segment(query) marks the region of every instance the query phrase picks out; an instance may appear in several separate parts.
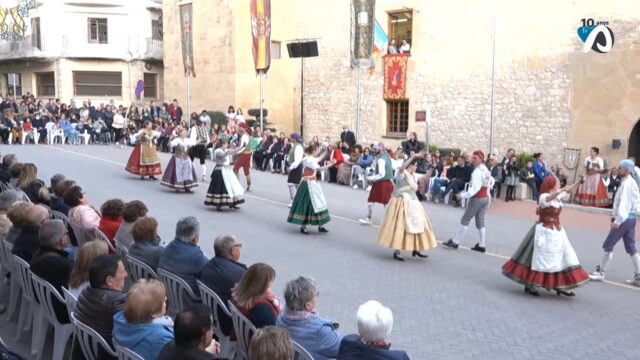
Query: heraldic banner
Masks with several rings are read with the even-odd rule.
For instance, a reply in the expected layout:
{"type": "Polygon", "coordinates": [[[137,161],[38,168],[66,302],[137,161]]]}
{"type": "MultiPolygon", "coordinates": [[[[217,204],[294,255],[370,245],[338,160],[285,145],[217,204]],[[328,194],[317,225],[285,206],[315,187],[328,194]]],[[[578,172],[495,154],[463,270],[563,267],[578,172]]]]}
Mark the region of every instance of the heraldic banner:
{"type": "Polygon", "coordinates": [[[270,38],[271,28],[271,23],[270,0],[251,0],[250,4],[251,10],[251,22],[253,42],[253,47],[252,47],[254,62],[256,71],[266,73],[270,66],[271,55],[270,54],[270,46],[271,42],[270,38]]]}
{"type": "Polygon", "coordinates": [[[406,76],[408,60],[408,54],[394,54],[384,56],[384,92],[383,96],[385,100],[401,100],[406,99],[406,76]]]}
{"type": "Polygon", "coordinates": [[[195,77],[195,73],[193,57],[193,39],[192,26],[193,22],[192,11],[192,3],[180,5],[180,15],[181,33],[182,53],[185,75],[186,76],[191,76],[195,77]]]}

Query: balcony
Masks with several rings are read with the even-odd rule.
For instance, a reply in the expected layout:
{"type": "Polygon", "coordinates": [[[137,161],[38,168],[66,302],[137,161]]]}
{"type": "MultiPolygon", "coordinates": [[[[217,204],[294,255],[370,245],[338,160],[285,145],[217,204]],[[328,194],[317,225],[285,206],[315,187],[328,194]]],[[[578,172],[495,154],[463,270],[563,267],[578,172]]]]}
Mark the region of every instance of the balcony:
{"type": "Polygon", "coordinates": [[[37,42],[37,39],[30,36],[28,36],[18,41],[10,41],[0,40],[0,60],[21,59],[41,58],[44,57],[45,50],[43,41],[37,42]]]}

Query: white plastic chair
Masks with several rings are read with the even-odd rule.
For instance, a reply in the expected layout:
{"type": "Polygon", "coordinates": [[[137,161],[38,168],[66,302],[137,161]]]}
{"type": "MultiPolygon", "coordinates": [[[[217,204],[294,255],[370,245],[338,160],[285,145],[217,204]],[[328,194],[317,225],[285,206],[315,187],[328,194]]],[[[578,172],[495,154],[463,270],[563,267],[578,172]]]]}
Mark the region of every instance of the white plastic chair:
{"type": "Polygon", "coordinates": [[[231,314],[226,305],[218,295],[211,289],[199,280],[197,280],[197,284],[200,291],[200,295],[203,303],[211,309],[213,317],[213,323],[214,331],[219,340],[222,353],[218,354],[218,358],[233,359],[235,348],[235,342],[231,342],[229,336],[225,336],[220,325],[221,323],[218,314],[218,309],[221,309],[224,314],[230,318],[231,318],[231,314]]]}
{"type": "Polygon", "coordinates": [[[147,279],[149,278],[158,279],[157,273],[149,266],[145,263],[138,259],[127,254],[126,257],[127,271],[131,278],[133,283],[137,282],[140,279],[147,279]]]}
{"type": "Polygon", "coordinates": [[[85,145],[88,145],[90,140],[91,136],[88,132],[85,128],[83,132],[78,134],[78,138],[81,144],[82,143],[84,142],[85,145]]]}
{"type": "Polygon", "coordinates": [[[294,341],[292,341],[292,342],[294,349],[294,360],[314,360],[313,356],[303,347],[301,345],[294,341]]]}
{"type": "MultiPolygon", "coordinates": [[[[466,208],[466,206],[469,200],[468,198],[462,198],[461,201],[461,206],[462,208],[466,208]]],[[[464,191],[468,191],[469,187],[470,187],[470,183],[468,182],[466,182],[464,187],[464,191]]]]}
{"type": "Polygon", "coordinates": [[[63,360],[67,343],[73,332],[73,324],[61,324],[57,318],[54,306],[55,300],[65,304],[65,300],[55,288],[55,287],[45,280],[33,274],[32,278],[36,295],[43,315],[39,327],[38,336],[36,345],[38,348],[38,359],[42,359],[44,345],[47,333],[48,323],[54,327],[54,337],[53,360],[63,360]]]}
{"type": "Polygon", "coordinates": [[[43,316],[41,308],[37,305],[32,278],[32,274],[29,268],[29,264],[24,260],[16,255],[13,255],[15,272],[11,275],[17,277],[23,296],[23,300],[21,303],[16,337],[15,340],[16,342],[20,341],[24,331],[31,329],[32,331],[31,354],[34,355],[38,354],[38,350],[36,347],[36,341],[39,334],[38,326],[41,322],[43,316]]]}
{"type": "Polygon", "coordinates": [[[33,139],[34,143],[34,144],[38,144],[39,133],[38,133],[37,129],[33,129],[30,131],[25,131],[24,129],[22,133],[21,144],[25,144],[27,137],[31,137],[33,139]]]}
{"type": "Polygon", "coordinates": [[[74,326],[78,342],[83,353],[85,360],[97,360],[98,356],[98,347],[102,347],[110,356],[117,357],[116,353],[103,337],[93,329],[76,318],[74,312],[71,315],[71,321],[74,326]]]}
{"type": "Polygon", "coordinates": [[[117,357],[120,360],[143,360],[145,359],[133,351],[117,343],[115,339],[111,339],[114,346],[117,357]]]}
{"type": "Polygon", "coordinates": [[[68,289],[63,287],[62,289],[63,293],[63,295],[69,316],[70,320],[71,318],[71,313],[73,313],[74,312],[76,307],[77,299],[68,289]]]}
{"type": "Polygon", "coordinates": [[[234,360],[248,360],[248,352],[249,342],[253,333],[256,331],[256,328],[249,319],[245,316],[231,303],[228,304],[237,341],[236,344],[236,348],[234,360]]]}
{"type": "MultiPolygon", "coordinates": [[[[7,320],[8,322],[16,312],[16,308],[18,304],[18,301],[21,290],[19,279],[19,276],[15,275],[10,277],[10,292],[9,307],[7,311],[7,320]]],[[[12,254],[13,244],[3,239],[1,251],[3,267],[5,267],[8,272],[15,274],[15,268],[13,256],[12,254]]]]}
{"type": "Polygon", "coordinates": [[[109,240],[105,234],[97,228],[95,228],[94,231],[95,237],[96,235],[97,240],[100,240],[106,242],[110,251],[115,253],[116,251],[115,247],[113,245],[109,240]]]}
{"type": "Polygon", "coordinates": [[[164,269],[158,269],[157,273],[159,278],[166,286],[168,301],[168,313],[175,315],[185,309],[185,302],[184,295],[186,294],[192,301],[200,301],[199,297],[196,296],[185,280],[174,274],[164,269]]]}
{"type": "Polygon", "coordinates": [[[70,223],[70,219],[67,216],[60,212],[53,210],[52,209],[51,214],[52,219],[56,219],[61,220],[66,224],[70,223]]]}
{"type": "Polygon", "coordinates": [[[87,240],[86,232],[82,226],[72,221],[71,220],[68,224],[69,228],[70,227],[74,234],[76,240],[79,247],[83,246],[87,240]]]}
{"type": "Polygon", "coordinates": [[[49,141],[48,141],[50,145],[55,143],[56,138],[60,139],[61,144],[64,144],[66,139],[65,140],[64,131],[61,129],[53,129],[48,132],[49,141]]]}
{"type": "Polygon", "coordinates": [[[116,241],[115,246],[115,250],[116,252],[121,258],[126,259],[126,256],[128,256],[128,249],[124,246],[116,241]]]}

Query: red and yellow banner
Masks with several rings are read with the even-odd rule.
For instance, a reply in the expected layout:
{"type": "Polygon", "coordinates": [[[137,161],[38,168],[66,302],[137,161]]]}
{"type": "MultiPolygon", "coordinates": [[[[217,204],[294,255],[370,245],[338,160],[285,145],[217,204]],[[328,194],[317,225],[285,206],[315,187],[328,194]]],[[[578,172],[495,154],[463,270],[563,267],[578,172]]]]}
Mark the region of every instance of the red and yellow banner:
{"type": "Polygon", "coordinates": [[[271,55],[270,54],[270,43],[271,23],[270,0],[251,0],[250,4],[251,10],[251,22],[253,42],[253,48],[252,46],[255,68],[257,72],[267,72],[270,66],[271,55]]]}
{"type": "Polygon", "coordinates": [[[394,54],[384,56],[384,91],[383,96],[385,100],[402,100],[406,99],[406,78],[408,58],[408,54],[394,54]]]}
{"type": "Polygon", "coordinates": [[[192,24],[193,20],[192,7],[191,3],[179,5],[180,13],[181,34],[182,54],[185,76],[191,76],[195,77],[195,70],[193,52],[193,41],[192,24]]]}

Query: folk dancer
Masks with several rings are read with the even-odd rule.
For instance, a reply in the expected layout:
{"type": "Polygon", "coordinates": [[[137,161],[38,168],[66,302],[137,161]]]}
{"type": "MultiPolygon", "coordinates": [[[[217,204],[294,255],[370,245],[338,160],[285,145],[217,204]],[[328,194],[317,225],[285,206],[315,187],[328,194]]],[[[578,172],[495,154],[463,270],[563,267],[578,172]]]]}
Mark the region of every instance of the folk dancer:
{"type": "Polygon", "coordinates": [[[153,138],[158,136],[160,134],[153,130],[153,125],[151,121],[148,120],[144,122],[143,129],[133,136],[139,140],[131,154],[125,169],[128,172],[140,176],[143,181],[145,176],[147,176],[152,180],[156,180],[155,175],[161,175],[162,171],[160,162],[155,145],[153,143],[153,138]]]}
{"type": "Polygon", "coordinates": [[[290,202],[289,207],[291,207],[296,196],[296,193],[302,177],[302,162],[304,155],[304,148],[302,138],[300,134],[294,133],[290,135],[290,137],[293,145],[289,152],[287,161],[289,165],[289,172],[287,180],[288,190],[289,188],[290,202]]]}
{"type": "Polygon", "coordinates": [[[239,180],[239,171],[241,168],[244,170],[247,186],[246,190],[248,193],[251,189],[251,178],[250,174],[251,152],[251,137],[252,131],[250,127],[245,123],[239,123],[238,130],[240,137],[239,142],[237,147],[238,152],[233,169],[233,171],[239,180]]]}
{"type": "Polygon", "coordinates": [[[227,206],[231,209],[238,209],[238,205],[244,203],[244,191],[239,181],[230,168],[230,157],[239,150],[233,149],[229,149],[227,139],[219,139],[214,154],[215,167],[211,175],[211,181],[204,204],[208,206],[215,206],[219,212],[223,206],[227,206]]]}
{"type": "Polygon", "coordinates": [[[182,190],[186,192],[191,192],[191,188],[198,186],[197,177],[194,167],[187,153],[187,146],[186,129],[180,129],[176,138],[171,141],[170,146],[173,150],[173,155],[168,164],[162,178],[161,185],[169,187],[177,191],[182,190]]]}
{"type": "Polygon", "coordinates": [[[306,226],[311,225],[318,226],[319,233],[329,233],[324,225],[330,221],[330,218],[325,197],[319,183],[316,175],[317,171],[323,171],[334,164],[332,161],[328,161],[322,168],[319,164],[320,159],[318,157],[319,149],[313,144],[306,149],[306,156],[302,163],[302,176],[300,184],[296,192],[295,198],[291,207],[287,222],[295,224],[301,225],[300,231],[307,236],[309,233],[306,226]]]}
{"type": "Polygon", "coordinates": [[[375,175],[367,177],[367,180],[373,182],[373,184],[368,197],[368,213],[366,217],[362,219],[359,219],[359,223],[367,225],[372,223],[372,217],[373,207],[376,202],[386,207],[390,200],[394,190],[393,180],[393,170],[391,160],[386,150],[382,144],[378,144],[374,149],[376,152],[377,158],[375,167],[376,171],[375,175]]]}
{"type": "Polygon", "coordinates": [[[378,238],[378,245],[393,249],[393,258],[399,261],[405,261],[400,254],[400,250],[412,251],[412,257],[427,258],[421,251],[437,247],[436,239],[425,211],[417,197],[418,184],[413,176],[417,167],[418,159],[423,154],[415,154],[406,161],[399,169],[396,178],[396,188],[390,200],[382,223],[380,227],[378,238]]]}
{"type": "Polygon", "coordinates": [[[465,198],[470,199],[461,220],[461,224],[454,238],[453,238],[442,244],[453,249],[457,249],[462,238],[465,233],[472,218],[475,218],[475,223],[479,233],[479,242],[471,249],[483,253],[486,251],[485,237],[486,237],[485,221],[486,212],[490,203],[489,189],[493,186],[494,180],[490,172],[484,164],[484,154],[481,150],[477,150],[472,153],[471,161],[474,168],[471,178],[471,183],[469,189],[457,195],[461,198],[465,198]]]}
{"type": "Polygon", "coordinates": [[[502,268],[503,275],[525,286],[524,291],[533,296],[540,296],[536,288],[543,288],[547,290],[555,290],[557,294],[571,297],[575,295],[571,290],[587,282],[590,278],[580,265],[578,258],[560,222],[560,214],[563,206],[560,196],[565,192],[570,194],[579,183],[560,189],[560,181],[554,176],[548,176],[543,181],[537,212],[539,219],[527,234],[518,249],[508,262],[502,268]]]}
{"type": "Polygon", "coordinates": [[[207,168],[206,167],[207,145],[209,142],[209,137],[208,130],[205,124],[198,119],[196,121],[196,125],[192,126],[190,130],[190,143],[191,145],[188,150],[189,157],[192,162],[195,158],[199,159],[202,169],[202,181],[206,181],[207,168]]]}
{"type": "Polygon", "coordinates": [[[585,159],[584,164],[587,173],[582,177],[583,181],[578,188],[574,202],[579,205],[597,207],[608,207],[610,203],[606,186],[601,175],[604,168],[604,161],[599,155],[599,148],[593,146],[590,151],[590,155],[585,159]]]}
{"type": "Polygon", "coordinates": [[[604,255],[601,264],[596,267],[596,270],[589,275],[591,280],[600,281],[604,280],[607,271],[613,256],[613,248],[622,237],[625,249],[630,256],[633,264],[635,274],[633,280],[627,280],[628,283],[640,287],[640,256],[636,248],[635,239],[636,215],[638,208],[638,201],[640,201],[640,194],[634,169],[635,165],[632,161],[627,159],[620,162],[618,172],[622,179],[614,200],[611,229],[603,244],[604,255]]]}

